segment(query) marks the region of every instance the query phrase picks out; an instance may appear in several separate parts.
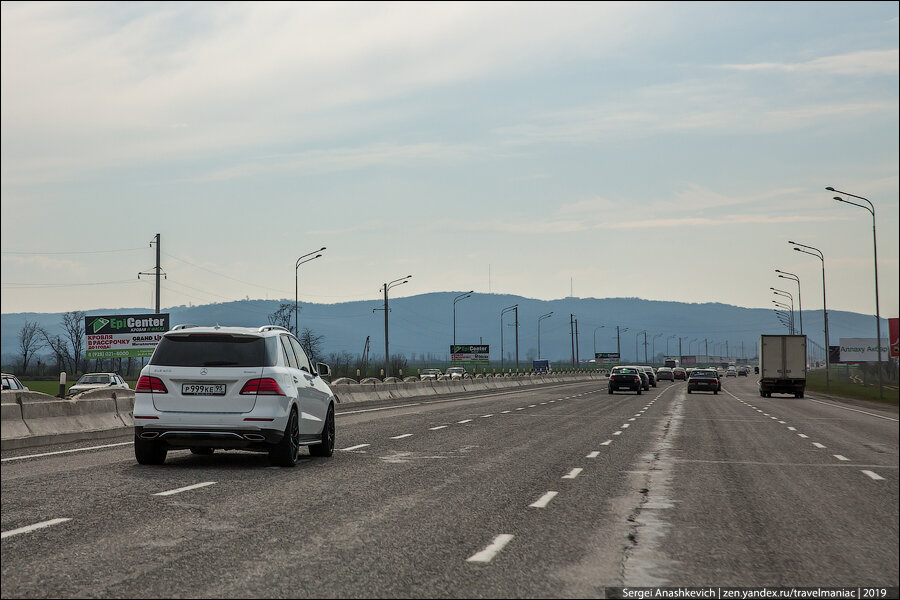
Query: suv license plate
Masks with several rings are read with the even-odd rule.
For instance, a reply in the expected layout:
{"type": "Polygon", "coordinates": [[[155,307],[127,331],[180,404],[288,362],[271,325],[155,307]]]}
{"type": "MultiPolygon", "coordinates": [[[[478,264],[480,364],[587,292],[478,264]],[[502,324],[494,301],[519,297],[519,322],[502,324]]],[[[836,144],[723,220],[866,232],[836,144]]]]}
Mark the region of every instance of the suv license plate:
{"type": "Polygon", "coordinates": [[[225,384],[202,384],[186,383],[182,385],[182,395],[225,395],[225,384]]]}

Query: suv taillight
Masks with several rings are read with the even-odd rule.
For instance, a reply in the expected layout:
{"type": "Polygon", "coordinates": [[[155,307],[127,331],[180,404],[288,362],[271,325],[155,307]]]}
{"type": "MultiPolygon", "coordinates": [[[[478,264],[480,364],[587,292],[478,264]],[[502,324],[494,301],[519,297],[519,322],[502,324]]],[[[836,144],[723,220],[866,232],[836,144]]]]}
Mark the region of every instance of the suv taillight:
{"type": "Polygon", "coordinates": [[[145,393],[149,392],[156,393],[168,393],[168,391],[162,380],[156,377],[148,376],[141,376],[138,381],[135,388],[135,393],[145,393]]]}
{"type": "Polygon", "coordinates": [[[240,392],[241,395],[277,395],[284,396],[286,395],[275,380],[271,378],[260,378],[250,380],[245,383],[240,392]]]}

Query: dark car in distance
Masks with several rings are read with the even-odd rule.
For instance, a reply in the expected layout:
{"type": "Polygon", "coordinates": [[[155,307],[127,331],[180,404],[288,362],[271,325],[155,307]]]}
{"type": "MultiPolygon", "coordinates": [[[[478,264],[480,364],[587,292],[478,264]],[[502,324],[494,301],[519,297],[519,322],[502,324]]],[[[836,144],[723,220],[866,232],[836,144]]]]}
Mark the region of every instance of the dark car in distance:
{"type": "Polygon", "coordinates": [[[687,383],[687,393],[690,394],[694,391],[711,391],[717,395],[721,386],[719,378],[715,370],[707,369],[694,369],[687,383]]]}
{"type": "Polygon", "coordinates": [[[641,366],[641,367],[647,375],[649,381],[649,385],[653,387],[657,387],[657,379],[656,374],[651,366],[641,366]]]}
{"type": "Polygon", "coordinates": [[[686,380],[687,378],[686,370],[681,367],[675,367],[673,370],[673,375],[675,380],[686,380]]]}
{"type": "Polygon", "coordinates": [[[609,376],[608,389],[608,393],[611,394],[615,391],[623,389],[633,391],[640,395],[644,386],[643,379],[640,375],[644,373],[640,368],[632,366],[617,366],[612,369],[609,376]]]}

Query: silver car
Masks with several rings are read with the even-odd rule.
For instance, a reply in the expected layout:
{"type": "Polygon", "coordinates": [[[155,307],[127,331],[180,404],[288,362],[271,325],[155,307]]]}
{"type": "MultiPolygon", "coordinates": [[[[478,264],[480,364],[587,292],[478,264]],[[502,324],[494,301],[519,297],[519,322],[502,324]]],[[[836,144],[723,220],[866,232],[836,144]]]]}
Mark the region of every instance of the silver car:
{"type": "Polygon", "coordinates": [[[128,384],[117,373],[86,373],[79,378],[77,382],[68,389],[67,394],[72,395],[91,390],[98,389],[130,389],[128,384]]]}
{"type": "Polygon", "coordinates": [[[163,335],[148,365],[143,368],[135,389],[134,418],[135,427],[134,450],[139,464],[162,464],[169,450],[190,449],[193,454],[210,455],[217,449],[238,449],[267,452],[273,465],[291,467],[297,463],[300,446],[308,446],[311,455],[327,457],[333,454],[335,440],[334,395],[323,377],[329,376],[329,368],[323,364],[313,365],[297,339],[283,327],[200,327],[179,325],[163,335]]]}

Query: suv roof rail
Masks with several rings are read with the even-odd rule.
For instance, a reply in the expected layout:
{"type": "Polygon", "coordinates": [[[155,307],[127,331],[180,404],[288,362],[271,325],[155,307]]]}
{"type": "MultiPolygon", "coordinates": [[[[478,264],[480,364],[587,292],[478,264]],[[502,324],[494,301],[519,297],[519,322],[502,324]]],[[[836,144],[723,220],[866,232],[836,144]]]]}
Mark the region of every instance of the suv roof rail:
{"type": "Polygon", "coordinates": [[[178,330],[195,327],[198,327],[198,325],[192,324],[179,324],[172,327],[172,331],[178,330]]]}
{"type": "Polygon", "coordinates": [[[290,333],[290,330],[286,328],[281,326],[271,325],[261,326],[258,330],[261,333],[266,331],[275,330],[281,330],[290,333]]]}

